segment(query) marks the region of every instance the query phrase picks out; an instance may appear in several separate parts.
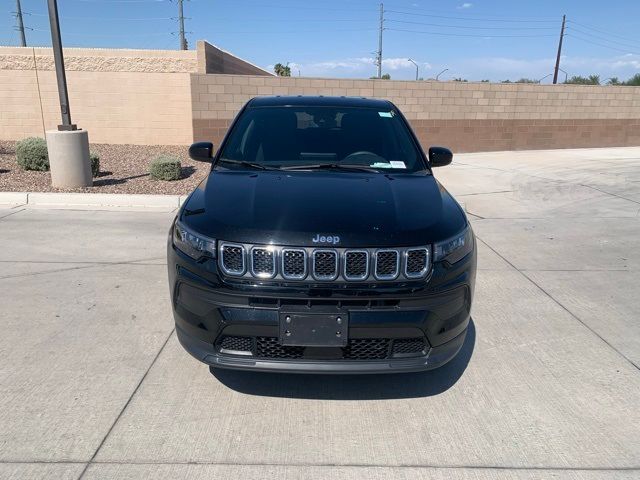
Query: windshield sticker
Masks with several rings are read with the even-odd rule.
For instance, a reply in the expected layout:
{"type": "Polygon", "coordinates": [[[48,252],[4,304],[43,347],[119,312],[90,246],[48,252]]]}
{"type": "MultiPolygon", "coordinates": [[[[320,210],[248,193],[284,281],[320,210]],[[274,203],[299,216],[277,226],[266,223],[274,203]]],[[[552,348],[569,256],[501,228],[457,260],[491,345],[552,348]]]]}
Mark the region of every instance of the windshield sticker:
{"type": "Polygon", "coordinates": [[[392,161],[394,160],[390,161],[391,168],[406,169],[406,166],[404,162],[402,161],[392,161]]]}
{"type": "Polygon", "coordinates": [[[392,118],[393,116],[393,112],[383,112],[379,111],[378,113],[380,117],[392,118]]]}
{"type": "Polygon", "coordinates": [[[374,168],[387,168],[402,169],[406,169],[406,164],[402,161],[390,161],[389,163],[377,162],[371,165],[370,166],[374,168]]]}

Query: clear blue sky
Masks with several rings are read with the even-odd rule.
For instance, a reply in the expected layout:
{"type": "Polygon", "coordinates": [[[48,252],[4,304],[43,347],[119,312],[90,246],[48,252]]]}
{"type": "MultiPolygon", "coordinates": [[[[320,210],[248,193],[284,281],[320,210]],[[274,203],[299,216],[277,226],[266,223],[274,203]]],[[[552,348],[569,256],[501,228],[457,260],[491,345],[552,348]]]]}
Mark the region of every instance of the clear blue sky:
{"type": "MultiPolygon", "coordinates": [[[[603,80],[614,75],[624,79],[640,71],[640,0],[385,0],[384,69],[395,79],[412,79],[416,68],[405,59],[411,58],[420,64],[420,77],[433,77],[444,68],[450,69],[440,78],[462,77],[472,80],[515,80],[522,77],[541,78],[553,69],[562,14],[566,13],[569,22],[561,67],[570,74],[599,74],[603,80]]],[[[375,74],[372,54],[377,48],[379,3],[371,0],[185,0],[186,29],[192,48],[197,39],[205,39],[264,68],[270,68],[275,62],[290,63],[293,75],[344,77],[365,78],[375,74]]],[[[169,0],[58,0],[64,46],[177,49],[177,2],[169,0]]],[[[50,45],[46,0],[21,0],[29,45],[50,45]]],[[[0,0],[0,45],[17,45],[18,36],[14,28],[15,0],[0,0]]]]}

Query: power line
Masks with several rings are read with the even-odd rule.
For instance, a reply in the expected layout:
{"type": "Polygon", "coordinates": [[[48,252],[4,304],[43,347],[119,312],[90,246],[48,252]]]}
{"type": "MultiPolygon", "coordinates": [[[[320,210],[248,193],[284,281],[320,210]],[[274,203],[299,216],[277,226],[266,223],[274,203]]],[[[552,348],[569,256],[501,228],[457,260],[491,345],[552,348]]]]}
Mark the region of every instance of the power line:
{"type": "Polygon", "coordinates": [[[378,28],[371,27],[369,28],[341,29],[325,29],[327,28],[320,29],[288,30],[281,30],[273,29],[260,31],[256,30],[239,31],[237,30],[216,30],[215,34],[251,34],[253,33],[262,35],[265,34],[297,34],[312,33],[335,32],[349,32],[372,31],[378,31],[378,28]]]}
{"type": "Polygon", "coordinates": [[[605,35],[611,36],[625,40],[633,42],[639,42],[639,40],[633,39],[615,34],[607,31],[601,30],[597,28],[584,24],[576,22],[572,20],[567,20],[567,23],[571,23],[597,32],[607,34],[605,35]]]}
{"type": "MultiPolygon", "coordinates": [[[[120,34],[90,34],[74,32],[70,32],[65,30],[64,35],[80,36],[95,37],[116,38],[125,37],[136,37],[159,36],[165,36],[170,34],[168,33],[155,33],[133,34],[120,34]]],[[[34,28],[33,30],[38,32],[42,32],[49,33],[50,30],[34,28]]]]}
{"type": "Polygon", "coordinates": [[[524,27],[520,26],[508,27],[498,27],[490,26],[492,27],[479,26],[459,25],[441,24],[427,23],[423,22],[407,21],[392,19],[386,19],[386,21],[390,22],[406,24],[411,24],[429,26],[450,28],[465,29],[499,30],[544,30],[555,29],[555,27],[524,27]]]}
{"type": "Polygon", "coordinates": [[[606,37],[600,36],[589,32],[583,31],[574,27],[567,27],[568,30],[573,31],[586,36],[590,38],[592,37],[598,39],[603,40],[607,42],[616,44],[628,47],[640,49],[640,45],[633,45],[621,42],[615,40],[611,40],[606,37]]]}
{"type": "Polygon", "coordinates": [[[483,38],[532,38],[553,37],[553,34],[527,35],[499,35],[487,34],[483,35],[475,34],[458,34],[452,33],[434,32],[415,30],[399,29],[386,27],[385,30],[404,32],[424,34],[433,35],[445,36],[460,37],[483,38]]]}
{"type": "Polygon", "coordinates": [[[566,36],[577,39],[584,42],[599,46],[601,47],[610,49],[629,54],[629,53],[637,55],[640,55],[640,53],[638,52],[633,52],[628,50],[624,50],[619,48],[610,46],[596,42],[594,42],[588,39],[582,38],[573,34],[567,32],[566,36]]]}
{"type": "Polygon", "coordinates": [[[552,20],[531,20],[517,19],[495,18],[478,18],[464,17],[441,15],[428,14],[395,10],[386,10],[386,12],[391,13],[395,13],[405,15],[420,16],[438,18],[454,19],[458,20],[490,22],[524,23],[552,23],[552,20]]]}
{"type": "Polygon", "coordinates": [[[74,0],[83,3],[156,3],[163,2],[171,0],[74,0]]]}
{"type": "MultiPolygon", "coordinates": [[[[69,19],[106,20],[129,20],[134,21],[145,20],[175,20],[175,17],[122,17],[90,16],[69,16],[65,15],[64,18],[69,19]]],[[[29,12],[24,11],[24,15],[46,17],[48,17],[48,14],[29,12]]]]}
{"type": "MultiPolygon", "coordinates": [[[[488,17],[483,14],[473,13],[472,11],[466,10],[464,14],[464,18],[467,19],[475,18],[480,20],[491,19],[496,19],[510,21],[514,20],[518,21],[523,20],[550,21],[554,21],[555,17],[546,16],[526,15],[526,19],[522,16],[515,17],[511,15],[491,15],[488,17]]],[[[401,11],[408,14],[418,13],[421,12],[431,14],[451,15],[451,11],[441,10],[436,10],[429,8],[422,8],[397,7],[401,11]]]]}

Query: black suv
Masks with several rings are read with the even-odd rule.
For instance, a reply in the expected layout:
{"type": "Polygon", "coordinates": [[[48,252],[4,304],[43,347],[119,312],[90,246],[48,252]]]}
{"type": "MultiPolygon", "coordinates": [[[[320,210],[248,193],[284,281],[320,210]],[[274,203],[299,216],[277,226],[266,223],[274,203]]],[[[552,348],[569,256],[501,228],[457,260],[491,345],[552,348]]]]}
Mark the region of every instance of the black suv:
{"type": "Polygon", "coordinates": [[[263,97],[250,100],[239,113],[214,157],[212,143],[200,142],[190,146],[191,158],[212,163],[211,172],[185,202],[171,227],[168,244],[169,281],[177,335],[184,348],[197,359],[213,367],[270,371],[333,373],[372,373],[417,371],[439,367],[454,357],[464,342],[470,317],[476,270],[475,236],[461,207],[433,177],[431,168],[451,163],[451,151],[432,146],[427,159],[405,118],[391,102],[372,98],[292,97],[263,97]]]}

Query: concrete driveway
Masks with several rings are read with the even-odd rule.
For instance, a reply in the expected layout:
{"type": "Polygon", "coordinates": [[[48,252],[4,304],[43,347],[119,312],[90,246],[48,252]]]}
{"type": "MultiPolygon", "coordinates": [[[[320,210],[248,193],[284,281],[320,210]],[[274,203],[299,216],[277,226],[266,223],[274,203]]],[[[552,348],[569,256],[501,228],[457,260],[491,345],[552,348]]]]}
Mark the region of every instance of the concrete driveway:
{"type": "Polygon", "coordinates": [[[323,479],[331,478],[546,479],[628,479],[640,477],[640,225],[640,148],[468,154],[457,156],[453,166],[437,170],[436,175],[466,206],[479,240],[479,266],[472,328],[460,355],[449,365],[432,373],[391,376],[334,377],[236,373],[212,374],[183,351],[175,337],[169,303],[164,252],[166,231],[174,213],[23,209],[0,209],[0,293],[2,298],[0,348],[0,478],[110,479],[115,478],[244,478],[323,479]]]}

